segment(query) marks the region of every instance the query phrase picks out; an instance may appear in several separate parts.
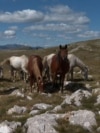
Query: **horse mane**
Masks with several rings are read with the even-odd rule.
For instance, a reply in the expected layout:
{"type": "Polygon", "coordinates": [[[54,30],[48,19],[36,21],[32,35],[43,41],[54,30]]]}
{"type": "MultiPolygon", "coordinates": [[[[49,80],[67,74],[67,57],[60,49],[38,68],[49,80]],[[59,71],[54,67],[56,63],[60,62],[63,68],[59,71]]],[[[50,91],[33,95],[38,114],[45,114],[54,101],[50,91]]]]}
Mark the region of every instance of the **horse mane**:
{"type": "Polygon", "coordinates": [[[40,74],[41,75],[38,65],[39,67],[39,63],[36,57],[33,61],[34,65],[34,70],[36,71],[34,71],[36,78],[40,78],[40,74]]]}
{"type": "Polygon", "coordinates": [[[60,53],[60,49],[55,56],[56,56],[59,63],[60,63],[60,62],[62,59],[60,53]]]}

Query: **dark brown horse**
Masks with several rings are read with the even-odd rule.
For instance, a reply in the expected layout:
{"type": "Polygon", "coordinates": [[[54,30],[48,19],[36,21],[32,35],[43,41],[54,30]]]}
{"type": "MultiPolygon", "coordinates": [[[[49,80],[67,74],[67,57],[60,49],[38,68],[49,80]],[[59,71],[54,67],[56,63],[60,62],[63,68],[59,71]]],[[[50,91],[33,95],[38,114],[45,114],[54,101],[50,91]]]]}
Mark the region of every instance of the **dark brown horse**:
{"type": "Polygon", "coordinates": [[[59,50],[57,54],[55,54],[52,58],[50,69],[51,73],[50,71],[53,82],[53,84],[56,84],[57,80],[59,81],[61,87],[61,91],[63,94],[63,85],[65,77],[65,75],[69,70],[69,62],[67,58],[68,52],[67,45],[63,46],[60,45],[59,48],[59,50]]]}
{"type": "Polygon", "coordinates": [[[40,56],[36,55],[31,55],[29,58],[28,66],[27,67],[30,77],[29,79],[30,81],[31,93],[32,91],[32,87],[35,82],[37,82],[37,83],[38,91],[37,89],[38,93],[40,90],[42,93],[43,89],[43,84],[42,71],[43,71],[42,58],[40,56]]]}

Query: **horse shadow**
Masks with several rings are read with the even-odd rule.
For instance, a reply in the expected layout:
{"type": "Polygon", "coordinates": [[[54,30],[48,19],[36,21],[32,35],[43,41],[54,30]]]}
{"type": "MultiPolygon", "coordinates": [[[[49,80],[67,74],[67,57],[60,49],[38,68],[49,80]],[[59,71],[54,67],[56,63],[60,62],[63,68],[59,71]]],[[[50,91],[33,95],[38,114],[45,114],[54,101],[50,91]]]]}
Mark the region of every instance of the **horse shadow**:
{"type": "Polygon", "coordinates": [[[85,85],[84,83],[81,83],[73,81],[74,82],[71,82],[64,86],[65,90],[67,90],[71,92],[74,92],[80,89],[83,90],[91,91],[91,89],[88,89],[85,85]]]}
{"type": "Polygon", "coordinates": [[[44,92],[47,93],[54,93],[59,91],[60,89],[60,84],[59,83],[55,83],[55,84],[52,82],[48,82],[44,84],[44,92]]]}
{"type": "Polygon", "coordinates": [[[9,95],[10,94],[15,90],[20,89],[17,87],[12,87],[6,90],[0,91],[0,95],[9,95]]]}

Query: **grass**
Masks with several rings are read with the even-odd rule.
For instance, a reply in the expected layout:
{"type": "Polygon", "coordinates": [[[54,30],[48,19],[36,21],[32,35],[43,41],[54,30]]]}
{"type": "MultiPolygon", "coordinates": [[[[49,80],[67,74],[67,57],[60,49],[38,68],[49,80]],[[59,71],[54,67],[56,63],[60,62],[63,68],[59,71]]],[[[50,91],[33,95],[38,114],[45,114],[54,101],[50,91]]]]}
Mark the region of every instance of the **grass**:
{"type": "Polygon", "coordinates": [[[67,120],[66,122],[64,119],[59,119],[57,120],[58,126],[53,127],[60,133],[88,133],[90,132],[86,130],[81,127],[82,126],[77,125],[73,126],[75,125],[70,125],[67,120]]]}
{"type": "MultiPolygon", "coordinates": [[[[32,98],[32,100],[30,102],[26,97],[28,94],[29,96],[29,87],[30,89],[29,83],[24,83],[23,81],[17,80],[14,84],[10,79],[9,67],[5,65],[4,68],[4,75],[5,75],[4,79],[0,79],[0,122],[5,121],[3,120],[14,121],[18,121],[22,123],[23,126],[27,119],[27,118],[31,117],[29,114],[30,111],[33,105],[37,103],[46,103],[52,105],[54,107],[61,104],[63,100],[63,98],[61,98],[62,94],[56,93],[53,94],[49,97],[45,95],[41,95],[37,93],[34,93],[30,95],[32,98]],[[19,118],[15,117],[12,115],[7,115],[7,113],[8,109],[12,108],[14,105],[23,106],[27,107],[28,110],[19,118]],[[23,87],[25,90],[25,96],[24,98],[13,96],[9,96],[8,94],[12,91],[11,87],[21,90],[23,87]]],[[[93,80],[89,81],[78,80],[81,79],[81,75],[76,76],[75,74],[74,76],[76,83],[90,84],[92,90],[93,89],[99,87],[100,87],[100,85],[98,86],[95,84],[98,82],[100,83],[100,54],[100,45],[96,45],[100,43],[100,40],[89,40],[91,41],[76,43],[72,45],[69,45],[69,52],[73,49],[78,48],[76,47],[83,46],[78,49],[79,50],[73,52],[74,54],[84,61],[84,63],[88,65],[89,69],[89,74],[92,75],[93,75],[93,80]],[[92,49],[92,51],[90,50],[89,52],[89,49],[92,49]]],[[[78,107],[71,105],[63,106],[61,111],[58,111],[58,113],[66,113],[66,112],[80,109],[84,109],[91,110],[96,114],[96,119],[99,126],[100,124],[100,115],[98,115],[98,111],[100,110],[100,105],[94,106],[94,104],[96,101],[96,97],[95,95],[87,99],[83,99],[82,104],[82,106],[78,108],[78,107]]],[[[32,55],[33,54],[37,54],[41,56],[42,57],[48,54],[53,53],[57,50],[57,47],[53,47],[53,48],[42,49],[38,50],[14,50],[12,51],[8,50],[4,51],[0,51],[0,62],[9,57],[15,55],[20,55],[24,54],[28,56],[32,55]]],[[[58,126],[55,127],[56,130],[60,133],[88,133],[88,131],[83,129],[82,127],[75,125],[77,126],[70,125],[67,121],[60,119],[58,121],[57,119],[58,126]]],[[[22,128],[20,127],[14,132],[17,133],[22,133],[22,128]]],[[[73,92],[68,91],[66,91],[64,95],[72,93],[73,92]]],[[[39,113],[43,113],[46,111],[42,111],[39,113]]],[[[13,115],[17,116],[16,114],[13,115]]],[[[96,133],[96,129],[95,132],[93,133],[96,133]]]]}

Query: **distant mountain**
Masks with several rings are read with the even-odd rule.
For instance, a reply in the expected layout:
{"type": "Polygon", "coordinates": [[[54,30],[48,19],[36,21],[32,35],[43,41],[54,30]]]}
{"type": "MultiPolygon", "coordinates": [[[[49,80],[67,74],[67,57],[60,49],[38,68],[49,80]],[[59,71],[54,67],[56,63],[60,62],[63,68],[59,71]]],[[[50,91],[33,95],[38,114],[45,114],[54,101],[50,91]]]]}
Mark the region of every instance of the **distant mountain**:
{"type": "Polygon", "coordinates": [[[5,45],[0,46],[0,50],[28,50],[35,49],[39,49],[44,48],[39,46],[35,47],[29,46],[17,44],[7,44],[5,45]]]}

